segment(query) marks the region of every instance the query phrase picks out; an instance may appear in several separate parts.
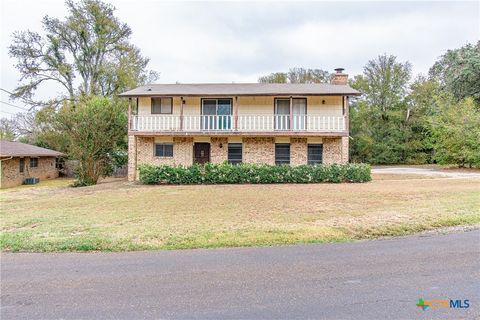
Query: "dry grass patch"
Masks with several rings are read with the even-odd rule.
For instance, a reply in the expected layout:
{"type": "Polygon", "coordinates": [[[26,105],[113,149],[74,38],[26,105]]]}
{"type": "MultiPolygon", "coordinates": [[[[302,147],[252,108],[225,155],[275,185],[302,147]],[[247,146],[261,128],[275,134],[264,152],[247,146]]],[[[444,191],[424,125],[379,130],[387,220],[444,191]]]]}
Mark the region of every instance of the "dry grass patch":
{"type": "Polygon", "coordinates": [[[400,234],[453,225],[471,225],[480,223],[480,179],[451,179],[439,178],[417,179],[394,179],[374,176],[374,182],[361,184],[257,185],[150,186],[134,184],[118,179],[111,179],[96,186],[80,188],[70,188],[65,185],[55,185],[38,188],[21,188],[0,193],[1,209],[1,250],[54,251],[79,250],[130,250],[269,245],[350,240],[400,234]]]}

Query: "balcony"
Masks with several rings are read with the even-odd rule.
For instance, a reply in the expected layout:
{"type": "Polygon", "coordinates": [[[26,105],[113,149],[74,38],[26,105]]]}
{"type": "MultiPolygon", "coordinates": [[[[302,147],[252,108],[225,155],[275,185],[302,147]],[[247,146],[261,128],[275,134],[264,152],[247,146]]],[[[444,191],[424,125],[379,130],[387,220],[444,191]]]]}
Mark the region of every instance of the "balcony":
{"type": "Polygon", "coordinates": [[[187,115],[183,116],[175,115],[151,115],[141,116],[135,115],[131,117],[130,130],[135,132],[162,133],[268,133],[285,133],[289,132],[304,133],[345,133],[347,129],[346,116],[337,117],[331,116],[307,115],[240,115],[236,117],[231,115],[187,115]]]}

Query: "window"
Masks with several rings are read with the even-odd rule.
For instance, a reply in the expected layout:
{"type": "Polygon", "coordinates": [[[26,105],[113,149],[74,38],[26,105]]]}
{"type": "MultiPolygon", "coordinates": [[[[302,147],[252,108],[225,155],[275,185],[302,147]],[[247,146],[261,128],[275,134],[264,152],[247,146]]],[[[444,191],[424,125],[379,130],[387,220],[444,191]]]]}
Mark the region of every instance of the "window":
{"type": "Polygon", "coordinates": [[[274,116],[275,124],[275,130],[288,130],[290,127],[290,100],[288,99],[275,99],[275,118],[274,116]]]}
{"type": "Polygon", "coordinates": [[[155,144],[155,156],[160,157],[173,157],[173,144],[168,144],[162,143],[164,144],[155,144]]]}
{"type": "Polygon", "coordinates": [[[292,113],[293,129],[296,130],[304,130],[306,127],[306,110],[307,100],[304,98],[294,98],[292,102],[292,113]]]}
{"type": "Polygon", "coordinates": [[[232,119],[231,120],[232,110],[232,99],[203,99],[201,108],[202,118],[202,130],[226,130],[231,129],[231,125],[232,119]]]}
{"type": "Polygon", "coordinates": [[[308,164],[311,165],[320,164],[322,163],[323,145],[321,144],[309,144],[308,147],[308,164]]]}
{"type": "Polygon", "coordinates": [[[156,98],[151,98],[151,113],[154,114],[172,114],[172,110],[173,100],[172,98],[166,98],[154,97],[156,98]]]}
{"type": "Polygon", "coordinates": [[[22,173],[24,172],[25,163],[25,159],[23,158],[18,159],[20,160],[19,163],[19,172],[22,173]]]}
{"type": "Polygon", "coordinates": [[[286,164],[286,165],[290,164],[290,144],[275,144],[275,164],[278,165],[282,165],[286,164]]]}
{"type": "Polygon", "coordinates": [[[31,168],[36,167],[38,167],[38,158],[30,158],[30,166],[31,168]]]}
{"type": "MultiPolygon", "coordinates": [[[[284,98],[275,99],[275,130],[286,130],[290,129],[290,99],[284,98]]],[[[306,114],[307,100],[304,98],[292,98],[292,112],[293,130],[304,130],[306,121],[306,114]]]]}
{"type": "Polygon", "coordinates": [[[229,143],[228,146],[228,162],[231,164],[238,164],[242,163],[242,144],[240,143],[229,143]]]}
{"type": "Polygon", "coordinates": [[[139,98],[135,98],[137,99],[132,99],[132,114],[134,115],[138,115],[139,98]]]}

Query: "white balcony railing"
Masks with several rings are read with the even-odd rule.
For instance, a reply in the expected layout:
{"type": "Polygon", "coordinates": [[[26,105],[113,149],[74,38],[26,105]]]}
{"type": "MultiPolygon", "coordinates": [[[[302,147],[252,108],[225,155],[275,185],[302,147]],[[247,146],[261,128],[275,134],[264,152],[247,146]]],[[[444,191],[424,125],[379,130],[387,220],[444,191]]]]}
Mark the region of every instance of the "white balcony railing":
{"type": "Polygon", "coordinates": [[[183,116],[183,118],[177,115],[149,115],[145,116],[132,116],[131,123],[131,129],[135,131],[156,132],[161,132],[182,131],[186,132],[225,131],[252,132],[302,131],[313,132],[340,132],[346,130],[346,117],[341,117],[310,115],[268,115],[240,115],[236,118],[231,115],[205,115],[183,116]]]}

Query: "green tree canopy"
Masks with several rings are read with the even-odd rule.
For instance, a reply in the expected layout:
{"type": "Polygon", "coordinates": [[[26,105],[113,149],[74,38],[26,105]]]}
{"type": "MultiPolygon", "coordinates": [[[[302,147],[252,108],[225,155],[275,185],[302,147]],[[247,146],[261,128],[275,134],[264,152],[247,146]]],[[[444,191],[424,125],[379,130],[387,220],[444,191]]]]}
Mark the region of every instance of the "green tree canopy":
{"type": "Polygon", "coordinates": [[[319,69],[309,69],[294,67],[296,68],[290,68],[288,72],[278,72],[263,76],[258,79],[258,82],[263,83],[328,83],[330,79],[330,74],[326,71],[319,69]]]}
{"type": "Polygon", "coordinates": [[[457,164],[462,167],[465,166],[480,166],[480,112],[474,102],[472,97],[466,98],[458,102],[446,93],[436,98],[439,109],[431,119],[434,143],[435,147],[435,160],[442,164],[457,164]]]}
{"type": "Polygon", "coordinates": [[[6,140],[13,141],[17,136],[13,123],[14,122],[10,119],[4,118],[0,118],[0,139],[2,140],[6,140]]]}
{"type": "Polygon", "coordinates": [[[405,128],[408,107],[407,98],[408,85],[411,75],[411,67],[408,62],[402,63],[397,61],[395,56],[381,55],[376,59],[370,60],[364,68],[363,74],[355,77],[351,84],[356,89],[362,92],[362,96],[352,101],[351,115],[352,155],[353,160],[374,163],[398,163],[404,161],[406,157],[405,142],[408,138],[405,128]]]}
{"type": "Polygon", "coordinates": [[[473,97],[480,104],[480,40],[475,44],[469,44],[458,49],[449,50],[444,54],[440,58],[432,67],[429,72],[431,78],[437,80],[441,84],[443,88],[450,92],[457,100],[461,100],[467,97],[473,97]]]}
{"type": "Polygon", "coordinates": [[[44,17],[42,23],[44,31],[43,35],[34,31],[22,31],[13,33],[13,42],[9,48],[9,54],[17,60],[16,68],[21,72],[20,85],[13,91],[13,97],[23,99],[26,103],[43,105],[45,103],[32,100],[35,91],[43,82],[55,82],[65,89],[65,94],[61,97],[52,97],[56,102],[66,99],[73,100],[80,95],[99,95],[110,96],[148,81],[156,80],[157,74],[146,69],[149,60],[141,55],[139,50],[128,41],[132,32],[128,25],[119,21],[114,15],[114,7],[99,0],[82,0],[78,2],[67,0],[66,4],[68,11],[67,17],[62,20],[48,16],[44,17]]]}
{"type": "Polygon", "coordinates": [[[74,159],[78,160],[79,164],[76,171],[76,175],[77,179],[76,184],[80,186],[87,185],[96,184],[98,180],[105,172],[119,148],[122,147],[122,141],[126,140],[127,120],[124,103],[120,103],[115,99],[110,99],[103,97],[97,97],[93,96],[83,98],[76,105],[66,104],[62,107],[56,115],[57,119],[58,131],[66,133],[68,140],[68,145],[69,155],[74,159]]]}

